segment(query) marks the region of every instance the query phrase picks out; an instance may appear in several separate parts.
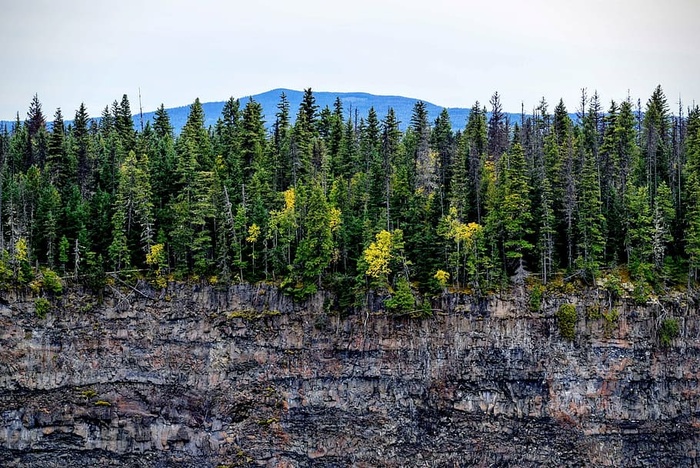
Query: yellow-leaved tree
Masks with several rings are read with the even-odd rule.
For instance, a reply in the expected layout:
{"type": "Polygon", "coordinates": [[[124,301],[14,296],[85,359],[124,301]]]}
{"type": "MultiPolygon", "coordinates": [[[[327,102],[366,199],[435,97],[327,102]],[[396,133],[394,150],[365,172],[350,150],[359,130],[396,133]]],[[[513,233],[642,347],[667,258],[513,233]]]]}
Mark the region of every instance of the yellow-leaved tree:
{"type": "Polygon", "coordinates": [[[364,251],[363,259],[365,264],[365,274],[380,285],[384,286],[388,285],[389,274],[391,274],[395,264],[400,262],[404,267],[406,263],[403,254],[404,243],[402,230],[396,229],[390,232],[383,230],[376,234],[375,239],[364,251]]]}

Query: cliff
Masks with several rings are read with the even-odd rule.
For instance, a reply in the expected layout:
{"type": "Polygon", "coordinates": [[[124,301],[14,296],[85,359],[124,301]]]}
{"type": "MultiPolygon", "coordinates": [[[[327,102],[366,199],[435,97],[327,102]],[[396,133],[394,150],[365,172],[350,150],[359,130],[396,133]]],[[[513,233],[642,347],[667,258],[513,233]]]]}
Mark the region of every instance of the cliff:
{"type": "Polygon", "coordinates": [[[32,298],[6,295],[0,313],[0,466],[66,467],[72,466],[468,466],[514,465],[521,466],[697,466],[700,461],[700,323],[696,304],[676,300],[654,305],[619,304],[619,317],[614,322],[595,317],[595,296],[547,298],[540,312],[531,312],[516,300],[478,300],[462,294],[443,295],[434,305],[443,311],[428,319],[397,318],[370,311],[341,319],[331,312],[333,299],[322,292],[300,305],[268,286],[233,286],[226,290],[172,284],[166,294],[139,286],[139,291],[114,289],[101,301],[76,289],[66,293],[44,320],[36,317],[32,298]],[[564,301],[577,304],[576,338],[572,343],[561,338],[554,313],[564,301]],[[677,318],[681,335],[666,348],[659,345],[658,326],[664,315],[677,318]]]}

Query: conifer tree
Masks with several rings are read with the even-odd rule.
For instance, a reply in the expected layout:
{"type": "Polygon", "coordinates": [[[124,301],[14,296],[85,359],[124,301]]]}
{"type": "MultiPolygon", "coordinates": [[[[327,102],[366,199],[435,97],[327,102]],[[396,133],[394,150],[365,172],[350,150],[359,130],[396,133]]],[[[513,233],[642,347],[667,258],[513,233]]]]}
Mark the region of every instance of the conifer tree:
{"type": "Polygon", "coordinates": [[[412,155],[414,168],[412,176],[409,180],[413,182],[412,189],[427,194],[433,193],[437,185],[435,170],[435,155],[431,153],[430,146],[430,139],[431,129],[428,120],[428,115],[425,103],[417,100],[412,113],[410,131],[407,135],[407,152],[412,155]]]}
{"type": "Polygon", "coordinates": [[[661,86],[657,86],[647,103],[643,121],[642,143],[643,151],[644,167],[639,167],[639,173],[644,175],[644,182],[650,189],[650,195],[653,201],[656,195],[656,189],[662,181],[668,181],[671,169],[669,165],[670,148],[669,144],[670,134],[670,120],[668,114],[668,106],[661,86]]]}
{"type": "Polygon", "coordinates": [[[328,204],[322,188],[317,182],[313,181],[309,186],[300,185],[300,200],[303,205],[302,213],[300,219],[300,228],[301,232],[299,244],[294,259],[294,267],[286,283],[291,286],[294,295],[301,298],[316,292],[317,288],[321,283],[321,276],[324,270],[329,266],[333,249],[333,242],[331,226],[331,210],[328,204]]]}
{"type": "Polygon", "coordinates": [[[122,145],[126,154],[127,152],[135,149],[136,138],[136,134],[134,129],[134,125],[131,113],[130,104],[127,95],[124,94],[119,105],[116,106],[115,110],[114,121],[115,129],[121,140],[122,145]]]}
{"type": "Polygon", "coordinates": [[[577,239],[578,261],[580,268],[595,277],[602,263],[605,249],[605,220],[601,211],[600,188],[595,165],[595,157],[590,150],[584,148],[584,164],[581,174],[581,179],[577,195],[577,239]]]}
{"type": "Polygon", "coordinates": [[[499,209],[503,222],[504,248],[506,258],[516,260],[519,268],[523,268],[524,257],[532,251],[533,247],[529,239],[533,231],[531,225],[532,217],[530,197],[530,188],[527,177],[526,166],[522,146],[518,142],[505,154],[500,163],[502,189],[502,204],[499,209]]]}
{"type": "Polygon", "coordinates": [[[244,180],[247,185],[250,182],[256,165],[262,164],[266,146],[265,130],[262,112],[262,106],[257,102],[251,99],[246,105],[243,111],[240,133],[239,148],[241,162],[243,166],[244,176],[244,180]]]}
{"type": "Polygon", "coordinates": [[[272,160],[275,172],[273,176],[274,181],[273,185],[273,189],[277,191],[285,191],[292,183],[292,165],[291,156],[289,119],[290,111],[289,103],[283,91],[280,96],[280,101],[277,106],[277,112],[272,134],[273,144],[273,152],[272,160]]]}
{"type": "Polygon", "coordinates": [[[75,115],[71,136],[71,150],[74,158],[77,164],[77,181],[81,195],[86,198],[91,184],[92,174],[93,156],[91,152],[91,148],[89,132],[88,128],[89,124],[89,117],[85,105],[81,104],[75,115]]]}
{"type": "Polygon", "coordinates": [[[436,167],[437,179],[442,212],[446,212],[446,205],[449,195],[448,191],[451,185],[453,160],[455,151],[455,143],[448,110],[444,108],[436,120],[431,135],[431,145],[437,156],[435,161],[436,167]]]}
{"type": "Polygon", "coordinates": [[[653,203],[653,227],[652,248],[655,268],[660,271],[663,267],[665,258],[669,248],[673,241],[673,237],[671,229],[672,224],[675,218],[675,212],[671,190],[663,180],[657,188],[656,196],[653,203]]]}
{"type": "Polygon", "coordinates": [[[488,122],[488,134],[487,132],[488,144],[487,151],[490,157],[498,160],[503,153],[507,150],[508,144],[508,129],[506,116],[503,113],[499,93],[495,92],[490,99],[491,109],[491,115],[488,122]]]}
{"type": "Polygon", "coordinates": [[[398,157],[400,146],[401,133],[399,127],[399,123],[393,108],[389,108],[386,116],[382,123],[381,161],[381,165],[383,200],[386,219],[386,230],[391,230],[391,183],[394,170],[394,163],[398,157]]]}
{"type": "Polygon", "coordinates": [[[688,125],[688,136],[686,143],[687,162],[684,169],[685,189],[686,214],[685,247],[684,251],[688,258],[689,270],[689,281],[691,285],[698,281],[700,269],[700,111],[696,106],[690,113],[688,125]]]}

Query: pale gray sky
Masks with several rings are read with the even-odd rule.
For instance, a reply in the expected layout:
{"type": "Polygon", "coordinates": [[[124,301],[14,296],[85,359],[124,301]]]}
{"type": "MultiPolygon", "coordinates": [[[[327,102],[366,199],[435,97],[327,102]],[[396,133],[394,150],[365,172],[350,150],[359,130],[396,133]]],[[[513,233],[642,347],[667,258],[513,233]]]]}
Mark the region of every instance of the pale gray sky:
{"type": "Polygon", "coordinates": [[[610,99],[641,98],[644,103],[657,84],[661,84],[674,111],[680,93],[685,104],[700,100],[700,0],[503,0],[495,1],[433,0],[354,0],[350,3],[325,0],[280,0],[210,1],[122,0],[115,2],[88,0],[0,0],[0,119],[12,119],[18,110],[23,119],[33,94],[37,93],[49,118],[60,105],[67,119],[83,101],[92,115],[99,115],[104,106],[128,93],[134,113],[138,110],[138,90],[140,86],[144,111],[154,110],[162,101],[168,107],[190,104],[198,96],[203,102],[250,95],[280,87],[326,91],[360,91],[378,94],[395,94],[422,99],[447,107],[470,107],[476,99],[486,104],[495,90],[500,92],[505,110],[518,112],[522,101],[530,111],[544,95],[552,107],[562,97],[571,112],[577,108],[581,87],[598,91],[606,108],[610,99]]]}

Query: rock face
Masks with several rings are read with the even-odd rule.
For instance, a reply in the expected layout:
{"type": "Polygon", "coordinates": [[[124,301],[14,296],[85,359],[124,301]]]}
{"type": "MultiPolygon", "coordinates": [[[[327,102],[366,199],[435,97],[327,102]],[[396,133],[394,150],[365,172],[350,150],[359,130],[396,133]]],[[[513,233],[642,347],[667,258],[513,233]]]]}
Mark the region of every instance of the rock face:
{"type": "Polygon", "coordinates": [[[45,320],[37,319],[32,298],[6,297],[0,316],[0,466],[64,467],[69,466],[445,466],[697,466],[700,461],[700,324],[696,306],[679,302],[644,306],[620,304],[618,320],[589,319],[595,299],[578,297],[575,342],[561,339],[554,314],[559,306],[573,298],[549,298],[536,314],[514,300],[481,300],[455,294],[437,298],[434,306],[442,310],[429,319],[397,318],[369,311],[342,319],[330,312],[332,299],[322,293],[298,305],[272,287],[235,286],[225,290],[179,285],[159,293],[139,286],[139,292],[114,290],[100,302],[75,290],[65,295],[45,320]],[[656,332],[663,314],[677,318],[681,333],[668,348],[660,347],[656,332]]]}

